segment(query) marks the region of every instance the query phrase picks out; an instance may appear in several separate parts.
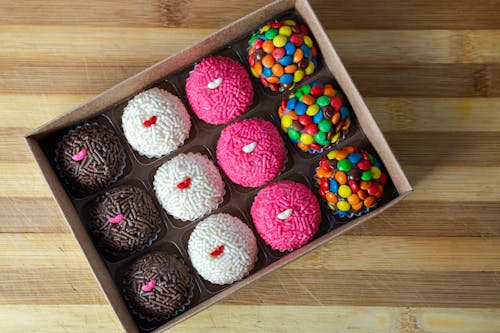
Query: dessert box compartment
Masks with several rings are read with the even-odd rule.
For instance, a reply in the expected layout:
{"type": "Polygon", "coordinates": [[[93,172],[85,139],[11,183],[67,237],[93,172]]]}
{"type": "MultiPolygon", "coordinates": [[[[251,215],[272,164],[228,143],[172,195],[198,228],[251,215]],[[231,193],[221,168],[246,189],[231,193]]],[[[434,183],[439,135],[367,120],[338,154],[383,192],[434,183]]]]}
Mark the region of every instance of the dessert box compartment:
{"type": "MultiPolygon", "coordinates": [[[[128,331],[159,332],[189,317],[236,290],[375,215],[400,200],[412,190],[410,186],[378,128],[342,65],[306,0],[288,1],[282,0],[273,3],[225,28],[190,48],[159,63],[103,93],[92,100],[29,134],[27,140],[73,233],[81,246],[104,293],[116,312],[124,329],[128,331]],[[257,262],[249,277],[232,285],[218,286],[203,280],[190,264],[187,248],[189,236],[199,220],[192,222],[180,221],[168,215],[157,202],[152,185],[155,172],[163,163],[179,153],[199,152],[209,156],[216,163],[215,148],[221,131],[226,125],[210,125],[198,119],[190,109],[184,89],[185,82],[195,63],[210,55],[219,55],[233,58],[249,69],[246,59],[247,42],[253,32],[272,18],[289,18],[296,19],[308,25],[319,49],[318,68],[310,77],[299,85],[319,80],[325,83],[332,83],[343,91],[353,118],[352,124],[344,140],[321,153],[312,155],[301,151],[292,144],[281,130],[288,152],[288,160],[282,173],[274,180],[291,179],[305,184],[312,189],[320,201],[323,219],[319,230],[312,241],[296,251],[283,253],[272,249],[262,241],[256,232],[249,213],[254,196],[262,188],[248,188],[232,183],[219,168],[226,185],[226,192],[223,203],[213,213],[228,213],[238,217],[250,227],[256,236],[259,250],[257,262]],[[97,122],[115,131],[123,143],[127,157],[123,175],[106,189],[125,184],[136,184],[148,190],[162,214],[161,229],[150,247],[125,255],[116,255],[95,247],[86,226],[88,206],[103,190],[86,196],[74,191],[61,181],[55,167],[54,154],[57,144],[68,130],[82,122],[97,122]],[[314,172],[321,158],[327,151],[350,144],[354,144],[377,153],[387,170],[390,177],[381,202],[375,210],[358,218],[350,220],[335,217],[317,193],[314,177],[314,172]],[[120,286],[125,271],[133,260],[152,249],[160,249],[177,254],[187,263],[194,277],[194,295],[186,311],[171,319],[151,322],[140,318],[129,311],[120,293],[120,286]],[[155,86],[170,91],[181,99],[190,113],[192,126],[189,138],[177,151],[158,159],[144,157],[133,150],[125,139],[121,125],[121,116],[127,101],[141,91],[155,86]]],[[[262,86],[258,80],[253,79],[255,97],[248,111],[237,119],[259,118],[271,121],[279,130],[280,124],[277,109],[282,99],[293,92],[274,93],[262,86]]]]}

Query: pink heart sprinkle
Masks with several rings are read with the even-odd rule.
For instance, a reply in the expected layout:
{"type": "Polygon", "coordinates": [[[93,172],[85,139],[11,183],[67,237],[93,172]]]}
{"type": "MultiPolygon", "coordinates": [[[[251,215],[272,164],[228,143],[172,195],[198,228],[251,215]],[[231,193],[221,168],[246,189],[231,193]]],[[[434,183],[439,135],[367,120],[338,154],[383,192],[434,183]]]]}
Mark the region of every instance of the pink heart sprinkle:
{"type": "Polygon", "coordinates": [[[80,161],[84,159],[85,158],[87,154],[87,151],[84,147],[81,151],[76,154],[72,156],[72,160],[76,161],[80,161]]]}
{"type": "Polygon", "coordinates": [[[119,214],[114,217],[112,217],[108,218],[108,222],[112,223],[115,224],[113,223],[118,223],[122,221],[124,219],[124,215],[123,214],[119,214]]]}
{"type": "Polygon", "coordinates": [[[156,281],[157,280],[153,279],[147,284],[142,286],[142,291],[147,292],[151,291],[152,290],[153,290],[156,285],[156,281]]]}

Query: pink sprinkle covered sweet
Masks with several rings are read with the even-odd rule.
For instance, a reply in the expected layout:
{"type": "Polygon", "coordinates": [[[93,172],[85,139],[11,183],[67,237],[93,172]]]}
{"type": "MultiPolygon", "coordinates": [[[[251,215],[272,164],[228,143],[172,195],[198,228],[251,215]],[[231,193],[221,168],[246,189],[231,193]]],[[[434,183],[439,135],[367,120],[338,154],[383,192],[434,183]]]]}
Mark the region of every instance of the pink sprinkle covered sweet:
{"type": "Polygon", "coordinates": [[[247,119],[245,120],[237,121],[224,129],[217,144],[216,154],[219,165],[230,179],[235,183],[249,187],[257,187],[262,185],[273,179],[283,170],[286,160],[286,151],[284,142],[277,130],[269,121],[258,119],[247,119]]]}
{"type": "Polygon", "coordinates": [[[186,82],[186,93],[190,104],[195,114],[201,119],[210,124],[222,124],[230,121],[244,113],[248,108],[252,101],[254,93],[250,78],[244,67],[235,60],[226,57],[214,56],[205,59],[194,68],[186,82]]]}
{"type": "Polygon", "coordinates": [[[283,180],[272,184],[259,191],[254,200],[251,210],[252,219],[257,231],[263,240],[273,248],[282,251],[290,251],[299,248],[308,242],[314,235],[317,231],[321,222],[321,214],[319,204],[313,193],[307,186],[293,181],[283,180]]]}

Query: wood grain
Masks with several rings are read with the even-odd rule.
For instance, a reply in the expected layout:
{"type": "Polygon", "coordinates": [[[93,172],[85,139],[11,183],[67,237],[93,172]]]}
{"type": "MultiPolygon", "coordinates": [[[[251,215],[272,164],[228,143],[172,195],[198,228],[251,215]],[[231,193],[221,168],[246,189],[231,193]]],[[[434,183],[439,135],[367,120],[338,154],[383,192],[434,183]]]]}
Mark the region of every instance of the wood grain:
{"type": "MultiPolygon", "coordinates": [[[[380,0],[376,2],[312,0],[312,4],[347,68],[416,190],[410,197],[360,227],[232,295],[228,299],[174,328],[172,332],[325,332],[500,333],[500,156],[498,148],[500,137],[500,4],[499,0],[409,1],[380,0]]],[[[106,302],[47,188],[22,139],[25,133],[58,116],[149,65],[188,46],[268,1],[205,1],[135,0],[125,3],[115,0],[70,2],[62,0],[0,2],[0,282],[0,332],[119,332],[119,323],[106,302]]]]}

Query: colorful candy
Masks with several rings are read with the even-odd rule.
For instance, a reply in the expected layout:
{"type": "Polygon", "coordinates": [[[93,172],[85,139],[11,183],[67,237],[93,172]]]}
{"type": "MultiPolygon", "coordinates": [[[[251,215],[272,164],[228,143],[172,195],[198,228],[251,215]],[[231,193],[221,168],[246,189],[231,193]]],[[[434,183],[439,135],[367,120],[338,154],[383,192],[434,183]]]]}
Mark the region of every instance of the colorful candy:
{"type": "Polygon", "coordinates": [[[309,35],[309,31],[307,27],[292,20],[284,20],[279,22],[275,21],[271,22],[264,26],[250,38],[249,42],[248,59],[252,75],[260,80],[264,86],[268,87],[273,91],[281,91],[293,89],[297,83],[303,80],[313,73],[317,66],[316,55],[317,57],[317,50],[312,39],[309,35]]]}
{"type": "MultiPolygon", "coordinates": [[[[344,137],[351,123],[349,111],[344,104],[344,99],[338,90],[335,90],[331,84],[324,84],[320,82],[314,82],[310,84],[302,86],[293,94],[283,100],[278,109],[278,114],[281,119],[281,128],[296,145],[302,150],[311,153],[320,152],[326,147],[337,142],[344,137]],[[340,106],[337,111],[333,105],[333,101],[340,103],[335,106],[340,106]],[[292,116],[297,116],[297,119],[292,119],[292,116]]],[[[282,74],[281,79],[286,76],[292,74],[282,74]]],[[[295,74],[299,73],[301,71],[296,71],[295,74]]]]}
{"type": "MultiPolygon", "coordinates": [[[[333,150],[321,159],[315,175],[321,197],[325,199],[328,207],[341,217],[349,217],[358,216],[375,206],[378,200],[383,196],[384,190],[384,186],[387,181],[387,174],[382,170],[382,166],[373,155],[354,146],[347,146],[339,150],[333,150]]],[[[312,95],[317,94],[317,89],[311,89],[312,95]]]]}

